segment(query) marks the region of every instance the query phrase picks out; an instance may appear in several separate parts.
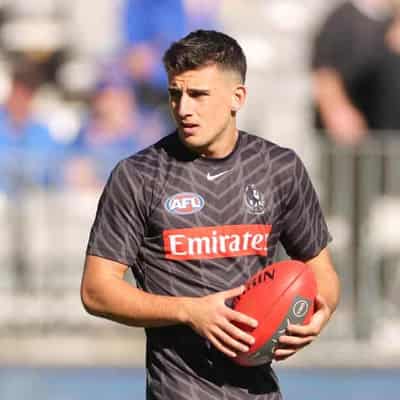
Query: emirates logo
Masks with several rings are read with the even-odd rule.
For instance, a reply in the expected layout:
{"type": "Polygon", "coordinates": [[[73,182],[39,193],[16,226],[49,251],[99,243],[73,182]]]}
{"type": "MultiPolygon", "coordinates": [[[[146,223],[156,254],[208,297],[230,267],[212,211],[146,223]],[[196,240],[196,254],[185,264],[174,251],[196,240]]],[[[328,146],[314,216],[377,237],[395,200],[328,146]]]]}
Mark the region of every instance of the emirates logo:
{"type": "Polygon", "coordinates": [[[272,225],[263,225],[256,224],[252,225],[233,225],[202,227],[166,230],[163,233],[165,255],[167,259],[179,260],[200,259],[211,259],[252,255],[259,255],[266,256],[268,251],[268,238],[272,228],[272,225]]]}

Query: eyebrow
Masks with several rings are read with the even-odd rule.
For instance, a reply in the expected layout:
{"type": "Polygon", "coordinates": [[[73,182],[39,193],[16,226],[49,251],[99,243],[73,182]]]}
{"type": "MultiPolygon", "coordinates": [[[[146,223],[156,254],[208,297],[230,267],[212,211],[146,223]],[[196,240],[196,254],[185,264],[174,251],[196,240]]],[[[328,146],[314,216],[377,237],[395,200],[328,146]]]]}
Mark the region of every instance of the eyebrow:
{"type": "MultiPolygon", "coordinates": [[[[202,89],[192,88],[188,88],[187,91],[189,95],[194,94],[200,94],[207,95],[211,92],[207,89],[202,89]]],[[[182,93],[182,91],[180,88],[174,87],[169,87],[168,90],[169,94],[174,95],[182,93]]]]}
{"type": "Polygon", "coordinates": [[[206,89],[195,89],[197,88],[190,89],[190,88],[187,90],[189,94],[201,94],[206,95],[210,93],[210,91],[206,89]]]}

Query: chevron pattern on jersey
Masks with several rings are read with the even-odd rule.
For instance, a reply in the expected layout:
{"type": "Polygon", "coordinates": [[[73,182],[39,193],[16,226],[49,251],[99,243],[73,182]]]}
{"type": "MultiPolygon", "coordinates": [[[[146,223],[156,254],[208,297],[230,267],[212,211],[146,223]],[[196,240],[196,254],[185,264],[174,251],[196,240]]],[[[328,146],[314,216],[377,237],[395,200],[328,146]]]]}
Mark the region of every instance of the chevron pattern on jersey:
{"type": "MultiPolygon", "coordinates": [[[[174,132],[158,143],[119,163],[114,170],[103,192],[89,240],[88,253],[117,261],[131,266],[139,287],[151,293],[175,296],[201,296],[239,286],[259,270],[273,262],[276,246],[280,240],[288,252],[294,259],[307,260],[313,258],[326,246],[330,238],[317,196],[303,165],[294,152],[241,131],[236,147],[228,157],[216,160],[199,157],[187,150],[174,132]],[[168,208],[168,199],[181,199],[168,208]]],[[[215,356],[215,350],[186,326],[148,329],[148,399],[269,399],[281,399],[272,370],[253,370],[252,374],[220,355],[215,356]],[[242,377],[247,377],[241,386],[242,377]]]]}

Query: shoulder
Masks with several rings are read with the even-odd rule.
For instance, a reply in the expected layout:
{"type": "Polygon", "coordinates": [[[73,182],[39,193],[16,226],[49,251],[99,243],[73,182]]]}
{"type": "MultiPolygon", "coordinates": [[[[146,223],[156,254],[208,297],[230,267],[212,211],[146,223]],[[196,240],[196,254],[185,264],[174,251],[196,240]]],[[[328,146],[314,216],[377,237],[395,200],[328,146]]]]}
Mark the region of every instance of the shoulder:
{"type": "Polygon", "coordinates": [[[336,22],[342,20],[346,20],[350,18],[358,17],[361,15],[359,11],[350,0],[340,4],[333,8],[327,15],[325,19],[325,21],[334,21],[336,22]]]}
{"type": "Polygon", "coordinates": [[[119,179],[132,180],[136,183],[147,184],[161,176],[163,172],[168,169],[168,165],[175,159],[173,152],[177,152],[176,134],[172,133],[154,144],[118,162],[112,172],[112,179],[119,179]]]}
{"type": "Polygon", "coordinates": [[[154,144],[149,146],[124,160],[124,163],[131,165],[133,167],[139,167],[146,173],[157,170],[164,170],[168,169],[173,165],[182,162],[189,161],[195,157],[181,142],[176,131],[174,131],[154,144]]]}
{"type": "Polygon", "coordinates": [[[161,162],[162,163],[174,158],[174,154],[178,152],[177,136],[174,132],[163,138],[157,142],[130,156],[122,160],[120,164],[129,166],[131,168],[139,168],[143,170],[152,169],[159,167],[161,162]]]}
{"type": "Polygon", "coordinates": [[[109,197],[126,199],[126,202],[130,204],[134,207],[142,207],[150,211],[159,191],[163,188],[164,175],[167,173],[169,164],[168,145],[172,145],[173,139],[173,133],[158,142],[130,156],[119,161],[112,171],[106,186],[105,191],[109,197]]]}
{"type": "Polygon", "coordinates": [[[241,131],[241,146],[242,159],[246,159],[255,156],[259,157],[261,161],[271,167],[272,166],[276,168],[287,167],[294,166],[299,161],[299,157],[294,150],[284,147],[261,137],[245,132],[241,131]]]}
{"type": "Polygon", "coordinates": [[[307,179],[308,175],[302,161],[296,152],[292,149],[284,147],[263,138],[244,133],[242,143],[244,144],[243,148],[251,149],[251,151],[245,149],[241,155],[241,161],[244,165],[249,166],[250,173],[256,170],[260,170],[258,166],[262,164],[263,172],[270,184],[276,185],[281,188],[284,197],[290,196],[298,187],[300,182],[305,178],[307,179]]]}
{"type": "Polygon", "coordinates": [[[320,22],[319,27],[319,31],[316,38],[335,39],[334,35],[339,35],[339,37],[344,33],[343,30],[347,33],[348,30],[352,31],[356,27],[352,25],[354,25],[355,21],[360,21],[363,19],[363,15],[359,12],[351,2],[346,2],[333,8],[329,13],[324,16],[320,22]]]}

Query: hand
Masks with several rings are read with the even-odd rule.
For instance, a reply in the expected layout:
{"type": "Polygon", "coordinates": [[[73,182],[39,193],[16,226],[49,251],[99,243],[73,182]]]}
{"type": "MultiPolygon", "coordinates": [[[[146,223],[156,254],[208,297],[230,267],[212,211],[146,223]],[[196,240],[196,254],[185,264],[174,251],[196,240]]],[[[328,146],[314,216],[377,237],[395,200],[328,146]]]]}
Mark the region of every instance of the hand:
{"type": "Polygon", "coordinates": [[[368,131],[368,125],[363,115],[355,107],[349,106],[343,106],[336,109],[328,126],[328,132],[335,142],[342,145],[357,145],[364,139],[368,131]]]}
{"type": "Polygon", "coordinates": [[[257,321],[246,315],[233,310],[226,305],[225,301],[242,294],[245,288],[242,286],[237,288],[198,298],[191,298],[187,299],[187,322],[197,333],[206,338],[219,350],[230,357],[236,357],[238,352],[245,352],[249,350],[249,345],[254,344],[254,338],[248,333],[238,328],[233,322],[247,325],[253,329],[258,325],[257,321]]]}
{"type": "Polygon", "coordinates": [[[400,15],[397,13],[396,17],[392,23],[385,36],[385,43],[388,48],[395,53],[400,53],[400,15]]]}
{"type": "Polygon", "coordinates": [[[279,340],[279,344],[276,349],[274,355],[274,359],[277,361],[282,361],[293,355],[306,346],[313,342],[318,336],[331,317],[331,310],[322,296],[317,295],[315,304],[316,310],[311,319],[310,323],[304,326],[291,324],[290,323],[287,329],[287,334],[280,337],[279,340]]]}

